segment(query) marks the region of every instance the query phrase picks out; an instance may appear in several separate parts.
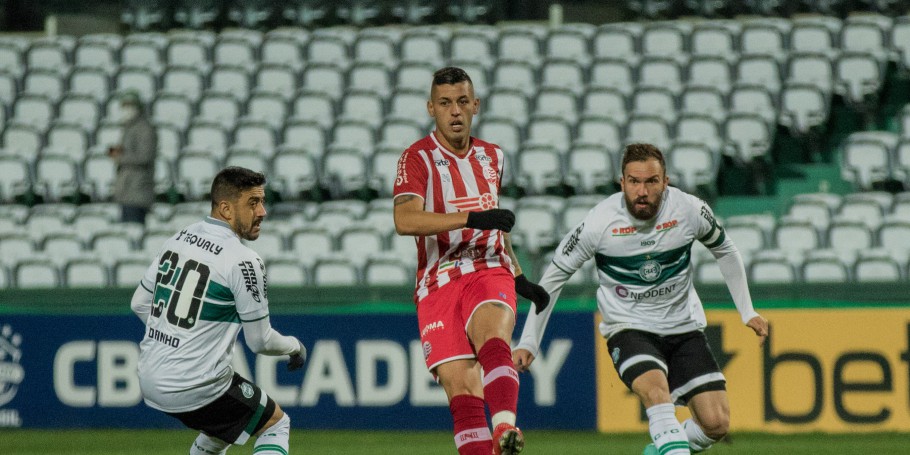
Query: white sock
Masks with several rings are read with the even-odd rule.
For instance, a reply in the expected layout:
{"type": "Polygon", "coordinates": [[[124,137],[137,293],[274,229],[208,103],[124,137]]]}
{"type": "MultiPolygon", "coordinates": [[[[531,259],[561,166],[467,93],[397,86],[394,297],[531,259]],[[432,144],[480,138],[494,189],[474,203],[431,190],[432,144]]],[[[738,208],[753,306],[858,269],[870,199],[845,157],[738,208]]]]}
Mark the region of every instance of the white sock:
{"type": "Polygon", "coordinates": [[[495,429],[500,423],[507,423],[514,426],[516,421],[516,416],[514,412],[508,411],[501,411],[493,415],[491,419],[492,423],[492,427],[495,429]]]}
{"type": "Polygon", "coordinates": [[[190,449],[190,455],[221,455],[225,454],[230,444],[216,438],[211,437],[201,432],[194,442],[190,449]]]}
{"type": "Polygon", "coordinates": [[[689,446],[692,452],[700,452],[706,450],[712,446],[716,441],[707,436],[696,422],[691,418],[684,421],[682,425],[689,441],[689,446]]]}
{"type": "Polygon", "coordinates": [[[289,450],[289,441],[290,419],[286,413],[282,418],[270,427],[264,430],[257,438],[254,446],[253,455],[287,455],[289,450]]]}
{"type": "Polygon", "coordinates": [[[652,406],[646,410],[649,420],[649,428],[652,439],[656,447],[661,455],[690,455],[688,441],[685,432],[675,416],[675,408],[673,404],[667,403],[652,406]]]}

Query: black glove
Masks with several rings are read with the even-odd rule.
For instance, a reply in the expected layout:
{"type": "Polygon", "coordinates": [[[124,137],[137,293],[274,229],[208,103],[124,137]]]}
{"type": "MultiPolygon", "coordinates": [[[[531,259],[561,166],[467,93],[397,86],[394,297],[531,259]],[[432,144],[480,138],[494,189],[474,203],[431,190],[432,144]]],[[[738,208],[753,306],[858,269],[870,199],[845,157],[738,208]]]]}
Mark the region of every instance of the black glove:
{"type": "Polygon", "coordinates": [[[532,301],[535,307],[535,313],[538,314],[549,305],[550,297],[548,293],[543,287],[538,284],[530,282],[524,274],[515,277],[515,288],[517,293],[523,297],[532,301]]]}
{"type": "Polygon", "coordinates": [[[300,344],[300,349],[299,353],[290,355],[289,361],[287,367],[287,371],[295,371],[303,367],[307,356],[307,351],[303,344],[298,341],[300,344]]]}
{"type": "Polygon", "coordinates": [[[515,222],[515,216],[512,211],[505,209],[491,209],[489,210],[474,212],[469,212],[465,227],[468,228],[486,230],[496,229],[506,232],[510,232],[515,222]]]}

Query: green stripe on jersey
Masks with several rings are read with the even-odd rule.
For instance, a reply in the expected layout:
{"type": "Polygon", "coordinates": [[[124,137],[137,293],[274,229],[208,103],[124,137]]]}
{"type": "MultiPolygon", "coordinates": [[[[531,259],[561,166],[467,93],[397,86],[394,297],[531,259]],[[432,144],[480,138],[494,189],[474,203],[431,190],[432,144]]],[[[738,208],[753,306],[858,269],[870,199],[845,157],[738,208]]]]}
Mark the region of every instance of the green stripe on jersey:
{"type": "MultiPolygon", "coordinates": [[[[725,231],[721,228],[718,227],[720,230],[718,237],[716,241],[709,244],[705,244],[705,248],[714,248],[718,246],[725,241],[725,231]]],[[[710,236],[710,235],[703,237],[702,241],[707,240],[710,236]]],[[[713,234],[713,229],[712,232],[713,234]]]]}
{"type": "Polygon", "coordinates": [[[233,302],[234,298],[233,294],[229,288],[222,285],[213,281],[210,281],[206,292],[206,298],[217,301],[228,302],[233,302]]]}
{"type": "Polygon", "coordinates": [[[228,305],[213,303],[214,302],[203,301],[202,311],[199,317],[201,320],[218,322],[241,323],[239,316],[236,310],[236,306],[232,304],[228,305]]]}
{"type": "Polygon", "coordinates": [[[710,231],[700,238],[698,240],[702,242],[704,242],[708,240],[719,228],[719,226],[715,223],[716,224],[712,224],[710,231]]]}
{"type": "Polygon", "coordinates": [[[653,286],[659,285],[687,268],[691,260],[690,251],[692,243],[691,242],[678,248],[668,251],[623,257],[614,257],[596,253],[595,260],[597,268],[613,279],[623,284],[630,285],[653,286]],[[650,265],[649,270],[642,270],[646,264],[650,265]],[[655,263],[660,265],[659,270],[653,267],[655,263]],[[653,276],[648,274],[653,272],[653,276]]]}

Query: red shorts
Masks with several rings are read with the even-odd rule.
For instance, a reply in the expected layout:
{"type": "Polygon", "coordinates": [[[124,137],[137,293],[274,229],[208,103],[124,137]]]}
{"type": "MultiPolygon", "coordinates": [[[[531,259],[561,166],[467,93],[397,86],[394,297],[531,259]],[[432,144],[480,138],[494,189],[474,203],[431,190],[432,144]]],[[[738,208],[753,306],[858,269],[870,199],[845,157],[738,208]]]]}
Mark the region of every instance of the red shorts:
{"type": "Polygon", "coordinates": [[[488,302],[497,302],[509,305],[514,315],[516,311],[516,298],[514,277],[508,269],[499,267],[470,273],[444,285],[428,295],[417,304],[417,312],[420,335],[427,367],[432,372],[439,364],[458,359],[476,358],[476,349],[468,339],[466,330],[474,311],[482,304],[488,302]]]}

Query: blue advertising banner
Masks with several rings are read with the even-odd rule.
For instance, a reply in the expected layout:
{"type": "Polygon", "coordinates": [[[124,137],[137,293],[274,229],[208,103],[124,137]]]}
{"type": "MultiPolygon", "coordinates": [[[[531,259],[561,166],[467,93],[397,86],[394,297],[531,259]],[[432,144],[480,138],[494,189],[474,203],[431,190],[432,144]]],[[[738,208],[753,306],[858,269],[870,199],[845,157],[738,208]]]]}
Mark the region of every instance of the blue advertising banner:
{"type": "MultiPolygon", "coordinates": [[[[294,420],[294,427],[352,429],[449,429],[451,425],[445,394],[426,370],[414,315],[382,315],[274,315],[271,323],[280,332],[297,336],[310,350],[304,371],[286,372],[285,357],[253,356],[240,340],[235,350],[234,369],[266,390],[294,420]]],[[[138,344],[145,330],[133,315],[0,315],[0,427],[55,428],[117,427],[122,428],[180,428],[178,421],[143,404],[136,374],[138,344]]],[[[522,375],[518,422],[523,428],[596,429],[596,398],[594,352],[594,319],[591,313],[555,313],[550,321],[546,338],[532,373],[522,375]]],[[[520,334],[522,315],[515,335],[520,334]]]]}

